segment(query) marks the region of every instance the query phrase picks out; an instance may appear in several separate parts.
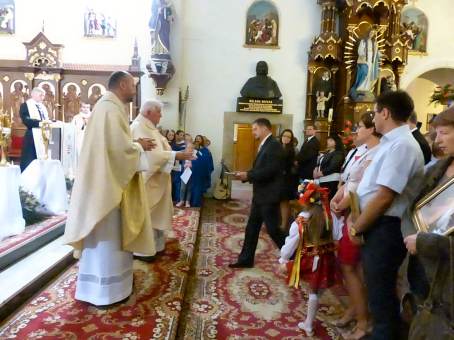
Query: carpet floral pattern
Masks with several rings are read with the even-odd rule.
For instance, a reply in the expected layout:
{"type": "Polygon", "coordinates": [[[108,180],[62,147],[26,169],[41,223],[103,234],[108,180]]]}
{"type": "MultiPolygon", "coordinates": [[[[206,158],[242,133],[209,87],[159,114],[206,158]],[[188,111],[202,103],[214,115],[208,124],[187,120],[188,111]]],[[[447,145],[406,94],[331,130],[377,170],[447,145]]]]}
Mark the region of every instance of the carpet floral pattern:
{"type": "Polygon", "coordinates": [[[0,257],[16,249],[21,247],[37,238],[42,235],[58,227],[63,224],[66,220],[66,215],[60,215],[51,217],[43,221],[27,227],[24,232],[18,235],[9,237],[4,239],[0,241],[0,257]]]}
{"type": "MultiPolygon", "coordinates": [[[[275,339],[286,340],[303,338],[305,333],[297,328],[297,323],[305,319],[307,295],[303,290],[288,287],[285,281],[285,274],[278,272],[278,251],[266,232],[262,231],[257,248],[254,269],[229,269],[228,264],[236,261],[241,248],[249,210],[248,200],[234,200],[227,202],[205,200],[200,233],[200,242],[196,262],[185,298],[182,323],[185,329],[181,333],[183,339],[275,339]]],[[[328,322],[339,317],[343,309],[339,299],[332,291],[326,291],[321,300],[321,305],[316,323],[315,339],[336,339],[340,336],[328,322]]]]}
{"type": "Polygon", "coordinates": [[[82,302],[74,301],[75,284],[77,273],[77,265],[73,266],[28,303],[25,307],[8,320],[0,330],[0,339],[129,339],[171,339],[175,338],[184,293],[196,238],[199,219],[199,211],[195,209],[182,210],[176,209],[173,223],[175,238],[168,240],[165,251],[152,264],[134,260],[134,292],[127,302],[111,309],[101,310],[82,302]]]}

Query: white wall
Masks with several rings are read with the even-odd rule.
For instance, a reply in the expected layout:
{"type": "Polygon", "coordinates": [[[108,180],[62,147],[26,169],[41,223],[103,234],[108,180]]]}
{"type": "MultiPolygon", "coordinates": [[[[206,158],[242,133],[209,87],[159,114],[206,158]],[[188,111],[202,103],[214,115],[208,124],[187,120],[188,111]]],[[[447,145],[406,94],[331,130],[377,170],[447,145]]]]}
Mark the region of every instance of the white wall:
{"type": "Polygon", "coordinates": [[[222,153],[223,112],[236,110],[236,98],[240,96],[240,90],[249,77],[255,76],[256,63],[260,60],[268,61],[269,74],[277,83],[283,95],[284,107],[284,114],[293,114],[294,130],[298,132],[302,130],[304,117],[307,64],[307,52],[314,37],[319,32],[320,8],[315,1],[290,0],[283,2],[276,1],[280,15],[279,49],[248,49],[243,47],[244,42],[246,14],[248,7],[252,4],[253,0],[218,0],[214,1],[198,0],[185,0],[184,27],[184,58],[182,83],[190,86],[190,101],[188,107],[188,132],[207,135],[212,141],[211,147],[217,163],[222,153]]]}

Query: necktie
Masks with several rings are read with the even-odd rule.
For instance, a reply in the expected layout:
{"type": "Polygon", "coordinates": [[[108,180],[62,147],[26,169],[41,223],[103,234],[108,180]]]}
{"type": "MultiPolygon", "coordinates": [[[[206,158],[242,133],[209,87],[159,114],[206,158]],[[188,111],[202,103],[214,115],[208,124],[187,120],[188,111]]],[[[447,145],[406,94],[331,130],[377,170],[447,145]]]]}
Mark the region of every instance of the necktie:
{"type": "Polygon", "coordinates": [[[45,118],[44,114],[41,109],[39,105],[37,104],[36,104],[38,111],[40,115],[41,120],[45,120],[45,118]]]}

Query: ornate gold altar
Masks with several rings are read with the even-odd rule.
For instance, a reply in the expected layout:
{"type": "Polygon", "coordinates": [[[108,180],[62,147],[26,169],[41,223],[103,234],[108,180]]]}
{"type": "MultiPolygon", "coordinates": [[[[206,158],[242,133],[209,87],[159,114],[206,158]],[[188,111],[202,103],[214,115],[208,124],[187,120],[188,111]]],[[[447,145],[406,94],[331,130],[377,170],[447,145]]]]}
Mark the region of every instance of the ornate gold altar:
{"type": "Polygon", "coordinates": [[[306,124],[315,123],[323,145],[329,132],[341,132],[346,119],[356,123],[365,111],[373,109],[375,97],[383,91],[395,89],[398,85],[408,56],[408,46],[401,34],[401,12],[408,0],[317,0],[321,8],[321,34],[314,39],[309,54],[306,109],[305,118],[306,124]]]}
{"type": "Polygon", "coordinates": [[[19,113],[20,105],[28,99],[31,89],[39,85],[46,93],[43,104],[46,106],[50,119],[68,122],[78,113],[82,102],[89,103],[92,107],[106,90],[108,78],[112,72],[123,70],[131,73],[136,81],[137,93],[130,108],[130,117],[136,117],[140,104],[140,77],[144,74],[140,71],[140,67],[136,61],[138,57],[137,44],[134,48],[131,65],[92,65],[63,63],[61,56],[63,45],[51,43],[41,31],[36,37],[29,42],[24,43],[26,50],[26,56],[24,60],[0,60],[0,110],[10,115],[12,123],[12,144],[10,148],[10,156],[14,158],[20,157],[22,136],[25,132],[25,128],[21,121],[19,113]]]}

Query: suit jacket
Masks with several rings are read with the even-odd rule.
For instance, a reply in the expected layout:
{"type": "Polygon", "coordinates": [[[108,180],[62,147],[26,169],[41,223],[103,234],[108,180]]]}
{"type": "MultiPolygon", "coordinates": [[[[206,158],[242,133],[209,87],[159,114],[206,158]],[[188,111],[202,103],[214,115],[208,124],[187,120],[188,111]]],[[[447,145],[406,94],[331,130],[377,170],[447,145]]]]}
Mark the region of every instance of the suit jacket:
{"type": "Polygon", "coordinates": [[[333,151],[324,155],[322,159],[321,158],[320,169],[325,177],[334,173],[340,173],[344,159],[344,153],[341,151],[333,151]]]}
{"type": "Polygon", "coordinates": [[[280,192],[282,187],[283,175],[283,168],[284,150],[278,141],[273,136],[269,136],[265,142],[257,155],[252,168],[247,174],[248,181],[253,184],[253,203],[260,204],[267,204],[278,203],[281,198],[280,192]]]}
{"type": "Polygon", "coordinates": [[[432,155],[431,149],[427,141],[418,129],[417,129],[412,132],[412,133],[414,137],[420,146],[421,149],[423,153],[424,157],[425,164],[429,163],[431,159],[431,155],[432,155]]]}
{"type": "Polygon", "coordinates": [[[35,128],[39,128],[40,120],[35,119],[31,119],[27,104],[26,102],[21,104],[19,113],[23,123],[27,128],[26,132],[24,136],[22,150],[20,167],[23,172],[27,166],[35,159],[37,158],[32,129],[35,128]]]}
{"type": "Polygon", "coordinates": [[[305,141],[300,150],[296,158],[298,162],[299,166],[299,175],[301,179],[313,179],[313,171],[317,164],[317,160],[320,149],[320,142],[315,136],[308,141],[305,141]]]}

